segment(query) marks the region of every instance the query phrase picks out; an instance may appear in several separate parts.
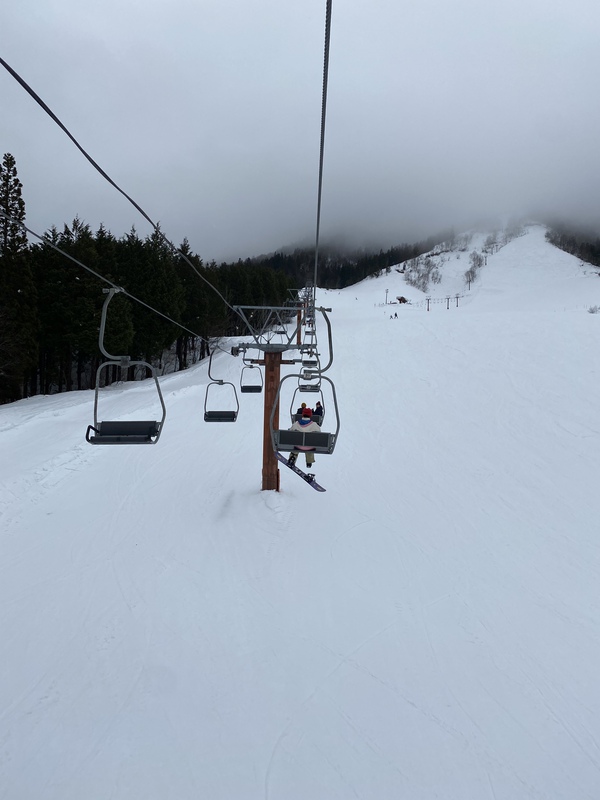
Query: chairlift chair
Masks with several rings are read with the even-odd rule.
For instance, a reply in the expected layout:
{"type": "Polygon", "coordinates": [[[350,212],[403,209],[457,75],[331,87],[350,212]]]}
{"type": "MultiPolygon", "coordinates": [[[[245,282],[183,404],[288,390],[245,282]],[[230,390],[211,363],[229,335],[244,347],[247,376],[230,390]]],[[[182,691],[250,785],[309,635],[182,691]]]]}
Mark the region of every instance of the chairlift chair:
{"type": "Polygon", "coordinates": [[[242,369],[240,377],[240,391],[243,393],[261,393],[263,389],[264,381],[261,368],[251,364],[246,364],[242,369]],[[260,383],[249,382],[247,378],[252,374],[251,370],[257,370],[260,377],[260,383]],[[244,375],[245,371],[247,375],[244,375]]]}
{"type": "Polygon", "coordinates": [[[102,290],[108,295],[103,305],[99,336],[99,347],[101,351],[109,360],[102,363],[98,368],[96,374],[96,384],[94,402],[94,424],[88,426],[85,436],[87,442],[94,445],[141,444],[156,444],[161,434],[166,416],[166,408],[155,368],[147,362],[139,360],[132,361],[129,356],[113,356],[106,351],[104,344],[104,337],[108,306],[114,295],[124,290],[116,288],[102,290]],[[118,420],[98,421],[98,402],[102,371],[111,366],[118,366],[124,369],[134,366],[143,366],[150,371],[154,380],[162,410],[162,416],[160,420],[118,420]]]}
{"type": "Polygon", "coordinates": [[[310,392],[312,393],[321,391],[320,372],[311,370],[309,370],[298,374],[298,386],[297,390],[301,392],[310,392]]]}
{"type": "Polygon", "coordinates": [[[212,360],[215,351],[213,350],[209,359],[208,374],[210,381],[207,386],[204,405],[204,421],[209,422],[236,422],[239,410],[239,402],[234,384],[230,382],[215,378],[211,373],[212,360]],[[210,394],[216,394],[215,389],[210,388],[216,386],[222,387],[225,386],[230,386],[233,392],[233,397],[235,401],[235,409],[209,409],[208,404],[210,394]]]}
{"type": "MultiPolygon", "coordinates": [[[[270,417],[271,436],[274,450],[278,452],[285,452],[302,451],[305,447],[316,453],[327,454],[333,454],[340,427],[340,420],[334,383],[326,376],[321,376],[321,380],[327,381],[331,388],[332,396],[336,419],[336,426],[334,432],[317,432],[295,431],[274,428],[274,422],[275,410],[278,406],[282,388],[286,380],[299,377],[296,373],[284,377],[280,382],[270,417]]],[[[303,391],[299,385],[296,391],[303,391]]],[[[296,400],[294,392],[292,403],[296,400]]]]}

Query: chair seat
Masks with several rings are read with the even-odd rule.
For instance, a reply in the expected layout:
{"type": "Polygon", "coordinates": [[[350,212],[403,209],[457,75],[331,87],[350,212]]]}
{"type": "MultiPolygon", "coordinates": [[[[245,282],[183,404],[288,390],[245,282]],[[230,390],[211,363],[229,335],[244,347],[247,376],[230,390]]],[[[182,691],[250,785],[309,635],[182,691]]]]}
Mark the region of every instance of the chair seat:
{"type": "Polygon", "coordinates": [[[122,420],[115,420],[99,422],[96,428],[89,424],[86,434],[86,440],[92,444],[154,444],[160,433],[161,423],[156,421],[122,420]],[[92,430],[96,435],[91,435],[92,430]]]}
{"type": "Polygon", "coordinates": [[[237,411],[205,411],[204,416],[204,420],[208,422],[235,422],[237,418],[237,411]]]}

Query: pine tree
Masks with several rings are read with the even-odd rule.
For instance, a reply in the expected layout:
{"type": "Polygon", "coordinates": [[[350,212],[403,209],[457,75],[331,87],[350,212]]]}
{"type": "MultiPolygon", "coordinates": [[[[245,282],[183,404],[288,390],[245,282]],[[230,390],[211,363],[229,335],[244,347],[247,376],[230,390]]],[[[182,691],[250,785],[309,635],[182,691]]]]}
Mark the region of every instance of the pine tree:
{"type": "MultiPolygon", "coordinates": [[[[183,257],[179,255],[175,257],[174,264],[181,285],[184,293],[181,315],[181,321],[184,326],[201,334],[205,332],[206,323],[203,296],[207,289],[205,285],[183,257]]],[[[188,359],[190,352],[194,363],[196,359],[197,338],[184,330],[178,337],[176,343],[176,355],[178,362],[178,369],[182,370],[188,367],[188,359]]],[[[179,250],[195,267],[200,273],[203,268],[203,263],[201,258],[192,253],[188,239],[184,238],[179,250]]],[[[202,349],[202,341],[199,348],[202,349]]]]}
{"type": "MultiPolygon", "coordinates": [[[[175,268],[174,261],[170,248],[165,242],[161,234],[157,231],[142,241],[133,228],[119,243],[119,258],[118,273],[114,279],[137,296],[141,300],[175,320],[179,321],[184,301],[184,291],[175,268]]],[[[144,360],[150,363],[161,356],[164,350],[174,343],[179,332],[178,328],[142,306],[135,304],[132,308],[132,315],[134,334],[130,355],[135,358],[144,360]]]]}
{"type": "Polygon", "coordinates": [[[21,253],[27,249],[27,235],[21,226],[25,219],[25,205],[22,195],[22,185],[17,176],[16,162],[12,154],[6,153],[0,167],[0,210],[10,218],[0,217],[0,256],[11,254],[21,253]]]}
{"type": "Polygon", "coordinates": [[[30,256],[26,233],[22,227],[25,217],[25,205],[22,195],[22,185],[17,175],[16,162],[13,155],[6,153],[0,166],[0,210],[6,215],[0,217],[0,402],[18,399],[30,390],[35,391],[33,371],[37,361],[37,300],[32,274],[30,256]]]}

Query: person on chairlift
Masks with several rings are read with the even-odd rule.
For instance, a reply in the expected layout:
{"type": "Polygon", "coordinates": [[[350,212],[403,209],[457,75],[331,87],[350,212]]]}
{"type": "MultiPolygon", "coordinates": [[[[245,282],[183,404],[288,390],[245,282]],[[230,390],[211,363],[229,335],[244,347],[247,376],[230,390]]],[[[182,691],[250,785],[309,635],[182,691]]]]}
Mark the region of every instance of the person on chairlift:
{"type": "Polygon", "coordinates": [[[304,401],[298,409],[297,408],[296,414],[302,415],[304,410],[307,406],[307,405],[304,401]]]}
{"type": "MultiPolygon", "coordinates": [[[[320,432],[321,428],[317,423],[312,420],[312,410],[306,406],[302,412],[302,418],[298,421],[293,423],[289,430],[308,432],[320,432]]],[[[307,469],[313,466],[315,460],[314,453],[310,448],[303,447],[299,447],[298,450],[305,453],[306,463],[307,469]]],[[[299,452],[293,451],[288,458],[288,463],[294,465],[299,452]]]]}
{"type": "Polygon", "coordinates": [[[322,419],[323,417],[324,411],[322,405],[320,401],[317,401],[317,402],[313,411],[313,415],[318,416],[322,419]]]}

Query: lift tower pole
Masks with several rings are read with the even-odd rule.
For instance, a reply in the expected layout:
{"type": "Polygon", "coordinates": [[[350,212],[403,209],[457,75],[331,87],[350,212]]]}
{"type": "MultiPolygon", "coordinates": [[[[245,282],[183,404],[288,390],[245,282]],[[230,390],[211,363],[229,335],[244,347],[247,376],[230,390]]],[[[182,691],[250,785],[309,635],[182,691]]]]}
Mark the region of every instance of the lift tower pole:
{"type": "MultiPolygon", "coordinates": [[[[282,351],[273,352],[265,351],[264,356],[265,377],[264,406],[263,447],[262,490],[271,490],[280,491],[278,461],[274,453],[271,435],[271,413],[276,401],[280,380],[280,369],[282,361],[282,351]]],[[[279,407],[278,402],[274,412],[273,423],[276,430],[279,426],[279,407]]]]}

